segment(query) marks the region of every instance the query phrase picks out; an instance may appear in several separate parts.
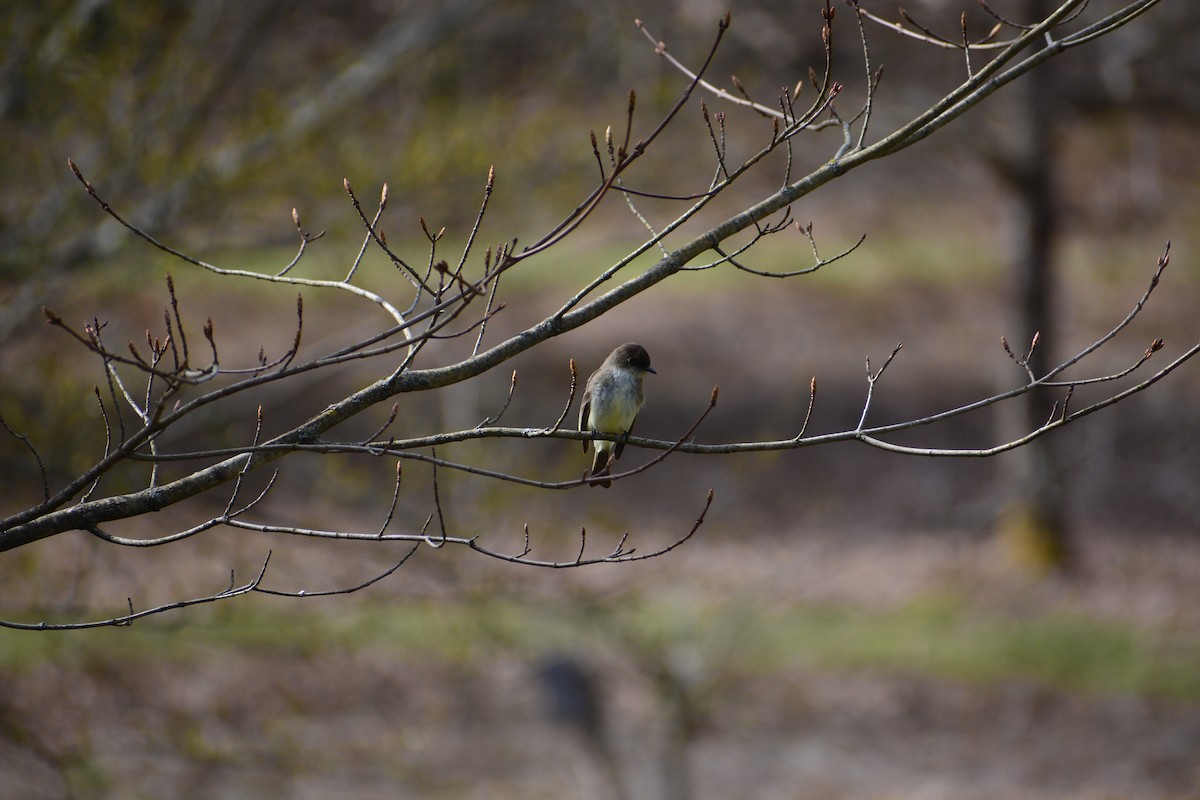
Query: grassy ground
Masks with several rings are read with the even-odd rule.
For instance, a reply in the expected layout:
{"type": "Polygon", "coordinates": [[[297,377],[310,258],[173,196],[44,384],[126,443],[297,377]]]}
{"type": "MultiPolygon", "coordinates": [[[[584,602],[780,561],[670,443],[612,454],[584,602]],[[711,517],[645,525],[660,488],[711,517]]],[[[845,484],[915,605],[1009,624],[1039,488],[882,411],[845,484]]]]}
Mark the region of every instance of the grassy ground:
{"type": "MultiPolygon", "coordinates": [[[[952,535],[837,534],[795,530],[790,545],[777,540],[733,541],[719,534],[672,559],[633,569],[528,575],[466,560],[415,562],[416,572],[363,597],[299,605],[262,598],[117,630],[61,635],[3,634],[2,760],[7,774],[20,776],[11,797],[264,797],[282,790],[290,796],[587,797],[606,797],[609,756],[636,797],[656,797],[672,746],[682,750],[695,797],[916,797],[1190,797],[1197,787],[1193,746],[1200,731],[1200,654],[1194,577],[1200,558],[1194,538],[1168,537],[1137,545],[1115,535],[1091,538],[1084,566],[1075,577],[1034,582],[1001,567],[993,546],[952,535]],[[568,657],[592,678],[602,721],[597,733],[562,720],[546,702],[545,663],[568,657]]],[[[314,560],[330,569],[328,552],[314,560]]]]}

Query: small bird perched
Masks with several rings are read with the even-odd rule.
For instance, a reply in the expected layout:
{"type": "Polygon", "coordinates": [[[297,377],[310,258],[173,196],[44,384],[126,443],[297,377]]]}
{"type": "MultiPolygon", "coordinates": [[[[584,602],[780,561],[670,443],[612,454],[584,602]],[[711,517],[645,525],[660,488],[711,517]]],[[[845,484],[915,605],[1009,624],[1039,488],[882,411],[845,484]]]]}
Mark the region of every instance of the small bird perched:
{"type": "MultiPolygon", "coordinates": [[[[595,440],[595,456],[588,476],[595,477],[607,475],[613,462],[621,455],[625,442],[644,400],[643,379],[646,373],[656,374],[646,349],[637,343],[627,343],[616,348],[587,380],[580,410],[579,431],[604,433],[621,436],[617,441],[595,440]]],[[[582,440],[583,451],[588,452],[589,440],[582,440]]],[[[598,485],[609,488],[612,481],[602,481],[598,485]]]]}

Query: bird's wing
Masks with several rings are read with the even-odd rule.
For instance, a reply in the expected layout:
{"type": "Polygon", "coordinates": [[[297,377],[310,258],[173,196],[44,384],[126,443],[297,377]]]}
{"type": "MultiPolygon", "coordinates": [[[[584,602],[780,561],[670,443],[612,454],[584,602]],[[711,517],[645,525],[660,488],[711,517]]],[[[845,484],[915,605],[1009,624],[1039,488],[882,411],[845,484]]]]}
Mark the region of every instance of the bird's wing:
{"type": "MultiPolygon", "coordinates": [[[[589,416],[591,400],[590,396],[586,391],[581,404],[580,410],[578,428],[582,432],[588,432],[587,421],[589,416]]],[[[588,439],[581,440],[582,448],[584,453],[588,452],[590,443],[588,439]]]]}

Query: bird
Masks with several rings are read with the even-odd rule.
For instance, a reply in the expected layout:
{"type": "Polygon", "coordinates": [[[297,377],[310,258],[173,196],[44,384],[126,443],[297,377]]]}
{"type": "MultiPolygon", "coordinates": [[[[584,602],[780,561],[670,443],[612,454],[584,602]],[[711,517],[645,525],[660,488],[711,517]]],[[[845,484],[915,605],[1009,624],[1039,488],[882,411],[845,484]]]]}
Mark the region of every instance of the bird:
{"type": "MultiPolygon", "coordinates": [[[[612,464],[621,454],[626,440],[644,401],[643,379],[646,373],[657,374],[650,364],[649,354],[641,344],[625,343],[614,349],[597,370],[591,374],[586,383],[579,415],[579,431],[587,433],[602,433],[620,436],[616,441],[594,440],[595,451],[588,477],[594,478],[608,475],[612,464]]],[[[612,481],[606,480],[591,484],[609,488],[612,481]]],[[[582,444],[584,452],[588,452],[590,440],[584,439],[582,444]]]]}

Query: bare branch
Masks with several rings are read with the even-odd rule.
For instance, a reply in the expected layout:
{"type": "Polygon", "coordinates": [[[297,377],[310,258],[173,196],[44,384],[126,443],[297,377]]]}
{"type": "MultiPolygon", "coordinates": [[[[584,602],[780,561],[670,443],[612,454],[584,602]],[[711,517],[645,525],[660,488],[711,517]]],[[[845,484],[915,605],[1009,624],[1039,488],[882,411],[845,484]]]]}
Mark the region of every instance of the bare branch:
{"type": "Polygon", "coordinates": [[[510,563],[557,569],[663,556],[693,537],[713,503],[712,490],[691,530],[665,547],[639,554],[629,545],[638,535],[624,530],[614,548],[599,549],[595,524],[570,523],[566,529],[579,531],[578,548],[568,560],[535,559],[527,522],[518,555],[484,544],[484,534],[459,536],[448,471],[547,490],[572,490],[597,482],[588,477],[557,481],[527,465],[517,474],[468,462],[475,449],[453,445],[483,439],[608,440],[657,451],[646,462],[601,480],[620,480],[660,466],[670,455],[784,451],[848,440],[906,455],[980,457],[1008,451],[1151,386],[1200,352],[1199,344],[1131,387],[1123,382],[1164,346],[1157,337],[1127,369],[1098,369],[1090,356],[1109,345],[1142,311],[1169,263],[1169,242],[1146,290],[1123,321],[1075,354],[1039,375],[1030,364],[1039,335],[1021,355],[1001,344],[1024,374],[1010,389],[935,413],[881,425],[869,420],[877,384],[900,351],[898,344],[877,370],[866,360],[867,387],[857,425],[845,431],[809,435],[818,385],[814,376],[800,430],[780,440],[701,442],[693,438],[719,399],[715,386],[707,406],[680,437],[665,439],[566,431],[562,425],[575,399],[578,375],[573,359],[567,402],[551,427],[499,426],[515,397],[517,373],[512,369],[507,396],[500,410],[468,430],[423,429],[402,397],[468,382],[555,338],[576,331],[678,273],[729,265],[739,272],[770,278],[803,277],[856,252],[866,236],[833,257],[822,257],[812,229],[792,219],[803,198],[861,165],[897,154],[975,108],[995,92],[1067,50],[1107,34],[1139,16],[1159,0],[1135,0],[1071,32],[1061,26],[1082,19],[1087,0],[1068,0],[1033,24],[1015,23],[991,13],[997,23],[980,38],[962,14],[955,34],[944,36],[901,11],[902,23],[885,23],[850,0],[865,79],[861,98],[845,90],[834,74],[834,6],[822,3],[821,38],[825,67],[808,70],[814,93],[793,75],[780,80],[777,107],[756,102],[736,76],[730,93],[706,79],[731,19],[725,15],[699,68],[687,68],[639,20],[638,27],[668,64],[685,76],[678,98],[638,137],[637,94],[628,92],[623,122],[590,139],[599,177],[578,203],[527,246],[504,234],[484,253],[482,271],[467,270],[470,254],[494,217],[489,212],[497,173],[491,168],[460,253],[445,257],[446,230],[417,217],[429,249],[426,265],[401,257],[381,228],[391,189],[383,182],[376,208],[366,211],[347,180],[343,186],[364,229],[334,280],[301,276],[308,245],[324,234],[309,234],[295,208],[291,218],[300,241],[292,261],[270,272],[221,268],[175,249],[113,208],[71,160],[71,171],[103,213],[155,249],[221,278],[248,278],[281,287],[330,289],[387,314],[388,325],[364,334],[349,333],[310,356],[302,296],[297,293],[295,330],[286,353],[269,358],[265,344],[247,359],[235,338],[223,332],[220,349],[232,367],[223,367],[211,318],[200,328],[212,355],[209,366],[193,364],[196,329],[187,330],[174,280],[167,275],[168,303],[137,344],[114,350],[98,316],[78,331],[47,310],[46,319],[94,357],[109,389],[93,388],[106,437],[103,455],[57,488],[32,441],[0,418],[0,425],[32,452],[42,476],[42,500],[0,522],[0,552],[76,529],[118,546],[157,547],[219,528],[308,538],[405,543],[412,549],[390,569],[354,586],[313,591],[262,588],[269,554],[255,580],[207,596],[136,612],[93,622],[64,625],[2,623],[23,630],[127,625],[144,616],[257,591],[292,598],[359,592],[397,571],[423,543],[434,549],[456,546],[510,563]],[[396,459],[390,502],[379,497],[380,527],[366,532],[280,525],[270,518],[281,459],[296,454],[396,459]],[[541,310],[535,310],[490,347],[484,347],[485,328],[507,306],[498,293],[502,275],[525,260],[547,252],[589,222],[615,191],[640,225],[637,244],[541,310]],[[872,23],[962,55],[967,79],[905,123],[871,142],[881,80],[867,34],[872,23]],[[890,435],[960,417],[1043,388],[1064,390],[1045,423],[1017,438],[986,448],[925,448],[890,444],[890,435]],[[707,91],[731,108],[716,112],[701,98],[699,146],[709,148],[713,159],[690,187],[635,186],[634,168],[690,104],[707,91]],[[199,410],[227,408],[236,397],[259,406],[252,438],[223,448],[191,434],[210,423],[206,414],[180,425],[199,410]],[[753,267],[752,248],[793,225],[807,242],[811,265],[779,270],[753,267]],[[118,523],[174,506],[219,488],[229,498],[164,532],[134,527],[124,536],[118,523]],[[429,465],[433,508],[425,519],[406,519],[399,503],[404,462],[429,465]],[[338,365],[377,370],[353,391],[313,403],[299,376],[330,377],[338,365]],[[287,389],[308,417],[267,437],[259,389],[287,389]],[[777,166],[782,172],[738,211],[720,211],[714,203],[746,175],[777,166]],[[378,247],[405,279],[374,292],[359,285],[360,268],[370,247],[378,247]],[[735,114],[770,118],[770,141],[744,146],[735,114]],[[365,440],[358,425],[339,427],[380,404],[391,408],[382,425],[365,440]],[[1074,389],[1100,385],[1107,396],[1073,410],[1074,389]],[[803,152],[804,134],[826,131],[824,155],[803,152]],[[270,477],[256,496],[244,498],[252,472],[266,468],[270,477]],[[127,486],[130,473],[143,488],[105,494],[100,488],[127,486]],[[440,342],[478,332],[455,346],[440,342]],[[802,164],[819,165],[800,175],[802,164]]]}
{"type": "Polygon", "coordinates": [[[567,400],[562,412],[553,425],[541,431],[547,435],[558,431],[566,418],[572,405],[577,387],[578,372],[575,360],[573,358],[569,360],[569,366],[571,374],[571,382],[567,400]]]}
{"type": "Polygon", "coordinates": [[[517,383],[517,371],[513,370],[511,377],[509,390],[504,404],[500,410],[493,416],[487,417],[476,426],[478,428],[487,427],[498,421],[503,415],[511,403],[517,383]]]}
{"type": "Polygon", "coordinates": [[[44,499],[48,502],[50,498],[49,484],[44,463],[38,451],[28,436],[17,432],[4,420],[2,415],[0,415],[0,425],[13,437],[22,443],[29,451],[37,464],[41,479],[44,499]]]}
{"type": "Polygon", "coordinates": [[[271,556],[269,551],[260,569],[253,580],[240,586],[234,586],[232,580],[229,588],[208,596],[169,603],[136,612],[132,610],[132,598],[129,599],[130,612],[124,615],[88,622],[66,623],[22,623],[0,620],[0,627],[19,630],[42,631],[78,630],[103,627],[128,626],[139,619],[179,609],[231,599],[257,590],[266,572],[271,556]]]}
{"type": "Polygon", "coordinates": [[[420,545],[416,544],[396,563],[383,572],[361,583],[352,586],[330,590],[310,591],[306,590],[286,591],[262,588],[261,586],[256,586],[253,591],[263,594],[275,596],[295,598],[311,598],[353,594],[369,587],[379,582],[393,574],[401,567],[416,553],[420,545]]]}

